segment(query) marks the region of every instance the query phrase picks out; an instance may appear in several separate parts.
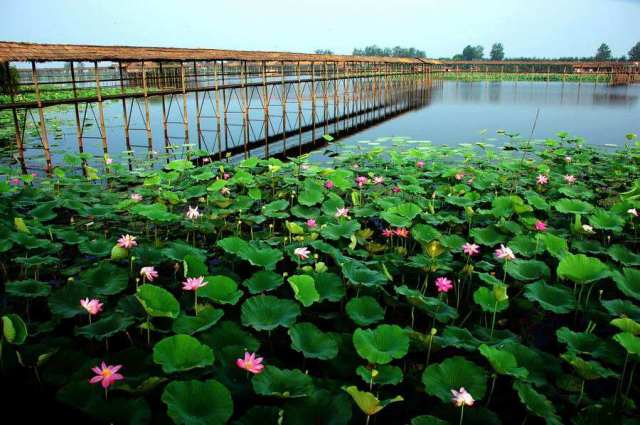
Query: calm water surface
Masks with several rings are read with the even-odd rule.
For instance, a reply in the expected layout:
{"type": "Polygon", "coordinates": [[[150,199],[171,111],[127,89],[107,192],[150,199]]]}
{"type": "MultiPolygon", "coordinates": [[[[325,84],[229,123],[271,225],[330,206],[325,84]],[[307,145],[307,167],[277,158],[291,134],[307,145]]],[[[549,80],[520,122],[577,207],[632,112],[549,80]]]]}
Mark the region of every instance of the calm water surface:
{"type": "Polygon", "coordinates": [[[411,112],[358,133],[344,140],[345,144],[391,136],[403,136],[421,140],[429,140],[436,144],[454,145],[489,140],[496,137],[496,131],[502,129],[529,137],[537,111],[540,110],[534,137],[540,139],[554,136],[558,131],[565,131],[574,136],[584,137],[589,143],[600,145],[610,144],[624,145],[626,133],[640,134],[640,85],[618,86],[553,82],[477,82],[445,81],[432,89],[430,104],[418,110],[411,112]]]}

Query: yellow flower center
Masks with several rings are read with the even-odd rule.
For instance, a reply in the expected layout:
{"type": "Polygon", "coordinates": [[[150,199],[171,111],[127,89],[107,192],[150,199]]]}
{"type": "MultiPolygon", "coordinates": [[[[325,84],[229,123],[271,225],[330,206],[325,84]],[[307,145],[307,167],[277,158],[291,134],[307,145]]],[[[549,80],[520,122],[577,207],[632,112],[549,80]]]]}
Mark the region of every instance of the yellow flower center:
{"type": "Polygon", "coordinates": [[[112,375],[112,371],[109,369],[104,369],[101,373],[102,376],[106,378],[111,376],[112,375]]]}

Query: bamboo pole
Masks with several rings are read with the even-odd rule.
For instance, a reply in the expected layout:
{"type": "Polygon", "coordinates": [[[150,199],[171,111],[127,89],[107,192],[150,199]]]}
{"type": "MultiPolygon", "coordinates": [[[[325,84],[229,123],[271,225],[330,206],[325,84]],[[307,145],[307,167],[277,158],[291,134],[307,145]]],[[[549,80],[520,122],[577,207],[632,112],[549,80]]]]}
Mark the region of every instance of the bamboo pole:
{"type": "Polygon", "coordinates": [[[188,110],[187,99],[186,83],[184,62],[180,60],[180,75],[182,92],[183,102],[183,113],[184,139],[184,143],[187,147],[187,156],[189,159],[191,150],[190,146],[189,131],[188,110]]]}
{"type": "MultiPolygon", "coordinates": [[[[12,106],[12,115],[14,124],[16,145],[18,152],[18,157],[20,164],[22,172],[26,174],[27,170],[24,154],[24,145],[22,135],[21,127],[19,122],[17,110],[15,106],[12,106]]],[[[9,84],[10,90],[10,100],[12,104],[15,104],[15,92],[16,88],[13,84],[9,84]]],[[[9,62],[5,62],[6,75],[9,76],[11,71],[10,69],[9,62]]]]}
{"type": "MultiPolygon", "coordinates": [[[[166,105],[165,96],[163,92],[161,95],[162,118],[163,132],[164,138],[165,152],[168,157],[172,148],[171,147],[170,139],[168,129],[168,122],[166,105]]],[[[160,62],[159,65],[160,75],[163,76],[165,75],[163,67],[163,62],[160,62]]],[[[164,82],[162,82],[160,88],[163,89],[164,87],[164,82]]]]}
{"type": "Polygon", "coordinates": [[[201,114],[201,110],[199,98],[199,87],[198,76],[197,63],[194,59],[193,63],[194,81],[195,93],[196,115],[196,126],[198,138],[198,149],[202,150],[202,141],[203,137],[201,127],[201,123],[200,118],[201,114]]]}
{"type": "Polygon", "coordinates": [[[96,86],[96,92],[98,99],[99,123],[101,131],[101,135],[103,150],[105,157],[109,156],[108,155],[108,148],[105,121],[103,103],[101,92],[101,86],[98,67],[97,61],[94,61],[94,70],[96,86]]]}
{"type": "Polygon", "coordinates": [[[143,95],[145,111],[145,126],[147,137],[147,142],[148,154],[150,158],[153,151],[153,144],[151,128],[150,119],[150,112],[148,96],[148,91],[146,75],[145,64],[144,59],[141,63],[142,76],[143,88],[143,95]]]}
{"type": "Polygon", "coordinates": [[[36,101],[38,105],[40,133],[41,140],[43,147],[46,165],[45,170],[47,174],[51,174],[52,162],[45,120],[44,107],[42,106],[42,102],[35,61],[31,61],[32,69],[32,79],[35,90],[36,101]]]}

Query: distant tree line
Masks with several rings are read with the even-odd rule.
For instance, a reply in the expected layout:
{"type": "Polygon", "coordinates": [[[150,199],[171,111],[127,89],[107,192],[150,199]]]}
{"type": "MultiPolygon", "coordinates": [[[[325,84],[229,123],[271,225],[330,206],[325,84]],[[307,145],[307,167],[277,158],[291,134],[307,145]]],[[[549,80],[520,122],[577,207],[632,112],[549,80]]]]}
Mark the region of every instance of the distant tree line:
{"type": "Polygon", "coordinates": [[[383,48],[376,45],[372,45],[361,48],[354,48],[352,54],[356,56],[372,56],[395,57],[405,57],[426,58],[426,52],[422,50],[411,47],[407,48],[399,46],[393,47],[394,48],[388,47],[383,48]]]}
{"type": "Polygon", "coordinates": [[[8,68],[8,73],[7,71],[7,67],[5,62],[0,62],[0,93],[10,93],[11,89],[16,87],[18,83],[18,77],[19,79],[17,68],[13,67],[8,68]]]}
{"type": "MultiPolygon", "coordinates": [[[[613,57],[610,47],[606,43],[602,43],[597,49],[594,56],[584,57],[570,57],[550,58],[528,57],[512,57],[508,60],[538,60],[543,59],[565,61],[608,61],[613,60],[624,61],[628,60],[633,61],[640,61],[640,41],[629,50],[628,55],[617,58],[613,57]]],[[[466,61],[475,60],[484,60],[484,47],[480,45],[475,46],[467,45],[463,50],[461,54],[457,54],[452,57],[453,60],[462,60],[466,61]]],[[[493,44],[489,56],[488,60],[499,61],[505,59],[504,45],[498,42],[493,44]]],[[[440,58],[444,60],[449,58],[440,58]]]]}

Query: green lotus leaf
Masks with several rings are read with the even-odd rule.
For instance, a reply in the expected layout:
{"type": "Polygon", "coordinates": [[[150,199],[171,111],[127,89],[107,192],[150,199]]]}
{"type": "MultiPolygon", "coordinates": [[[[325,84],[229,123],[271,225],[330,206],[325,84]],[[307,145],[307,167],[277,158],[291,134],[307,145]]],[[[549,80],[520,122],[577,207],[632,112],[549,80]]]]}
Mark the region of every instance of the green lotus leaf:
{"type": "MultiPolygon", "coordinates": [[[[284,416],[288,425],[309,425],[309,412],[313,412],[313,418],[314,424],[323,425],[346,425],[351,422],[352,414],[352,407],[351,402],[348,396],[342,392],[335,394],[325,390],[318,390],[313,392],[310,396],[288,400],[284,407],[284,416]]],[[[269,422],[264,419],[254,423],[254,425],[273,423],[277,423],[277,418],[274,422],[269,422]]]]}
{"type": "Polygon", "coordinates": [[[636,355],[636,356],[640,355],[640,337],[636,336],[629,332],[622,332],[613,336],[613,339],[617,342],[630,354],[636,355]]]}
{"type": "Polygon", "coordinates": [[[640,335],[640,323],[629,318],[625,317],[623,318],[618,318],[614,319],[610,322],[612,325],[625,332],[628,332],[634,335],[640,335]]]}
{"type": "Polygon", "coordinates": [[[289,203],[285,200],[280,200],[276,200],[271,202],[267,204],[262,207],[262,214],[268,217],[277,218],[285,218],[289,214],[281,212],[289,207],[289,203]]]}
{"type": "Polygon", "coordinates": [[[409,337],[403,329],[396,325],[389,325],[383,324],[374,329],[362,329],[358,328],[353,334],[353,343],[359,356],[374,364],[386,364],[390,362],[394,359],[399,359],[403,357],[408,353],[409,345],[409,337]]]}
{"type": "Polygon", "coordinates": [[[70,229],[68,230],[57,230],[55,233],[56,237],[65,244],[70,245],[77,245],[83,242],[87,241],[87,237],[81,233],[75,230],[70,229]]]}
{"type": "Polygon", "coordinates": [[[338,345],[335,339],[330,335],[321,331],[314,324],[306,323],[298,323],[290,327],[288,333],[292,341],[291,347],[296,351],[302,352],[305,357],[310,358],[315,358],[323,360],[328,360],[336,357],[338,353],[338,345]]]}
{"type": "Polygon", "coordinates": [[[458,389],[463,386],[477,402],[484,397],[486,391],[487,373],[484,369],[463,357],[456,356],[447,359],[442,362],[428,366],[423,373],[422,377],[422,381],[428,394],[435,396],[444,402],[449,403],[451,399],[451,389],[458,389]]]}
{"type": "Polygon", "coordinates": [[[519,365],[525,365],[529,373],[526,381],[534,384],[538,386],[542,386],[549,383],[548,377],[559,376],[562,372],[562,368],[561,363],[558,358],[554,355],[549,354],[541,350],[524,345],[516,341],[510,341],[500,345],[501,349],[514,355],[519,365]]]}
{"type": "Polygon", "coordinates": [[[410,423],[410,425],[447,425],[450,423],[434,416],[428,415],[422,415],[413,418],[410,423]]]}
{"type": "Polygon", "coordinates": [[[564,198],[554,203],[553,205],[556,210],[561,213],[572,214],[588,214],[594,209],[593,205],[592,205],[587,202],[579,200],[573,199],[564,198]]]}
{"type": "Polygon", "coordinates": [[[121,292],[127,288],[129,283],[129,276],[127,270],[117,266],[108,262],[101,262],[97,267],[87,270],[80,275],[81,282],[95,290],[96,294],[103,295],[113,295],[121,292]]]}
{"type": "Polygon", "coordinates": [[[273,270],[278,262],[284,257],[280,250],[269,248],[258,248],[237,237],[228,237],[218,241],[217,245],[224,249],[228,253],[234,254],[256,266],[261,266],[268,270],[273,270]]]}
{"type": "Polygon", "coordinates": [[[312,206],[317,204],[323,201],[324,197],[322,185],[318,183],[309,181],[305,181],[304,189],[300,193],[298,197],[298,202],[305,206],[312,206]]]}
{"type": "Polygon", "coordinates": [[[550,233],[544,233],[537,236],[542,243],[546,250],[553,256],[557,258],[562,258],[565,254],[569,253],[568,245],[567,240],[558,236],[554,235],[550,233]]]}
{"type": "Polygon", "coordinates": [[[619,244],[615,244],[610,246],[607,253],[611,258],[625,266],[640,266],[640,255],[635,253],[623,245],[619,244]]]}
{"type": "Polygon", "coordinates": [[[162,254],[166,257],[177,262],[183,262],[187,256],[193,256],[198,257],[201,261],[206,261],[207,256],[205,252],[202,250],[194,247],[181,241],[177,241],[169,243],[167,247],[162,250],[162,254]]]}
{"type": "Polygon", "coordinates": [[[508,245],[513,251],[515,253],[523,257],[531,257],[537,254],[542,253],[544,247],[543,244],[537,241],[533,237],[526,235],[518,235],[509,241],[508,245]]]}
{"type": "Polygon", "coordinates": [[[233,401],[229,390],[217,380],[193,381],[172,381],[164,389],[161,399],[167,406],[167,413],[176,424],[183,425],[221,425],[227,423],[233,413],[233,401]]]}
{"type": "Polygon", "coordinates": [[[238,289],[237,283],[232,279],[223,275],[218,275],[214,276],[206,276],[204,281],[208,282],[207,285],[201,288],[197,291],[199,297],[207,298],[220,304],[228,304],[235,305],[243,295],[242,291],[238,289]]]}
{"type": "Polygon", "coordinates": [[[222,317],[224,313],[221,309],[217,309],[210,306],[206,306],[198,310],[197,316],[189,316],[184,314],[180,314],[173,323],[172,328],[173,332],[177,334],[185,334],[190,335],[207,330],[216,324],[222,317]]]}
{"type": "Polygon", "coordinates": [[[28,331],[26,325],[19,315],[13,314],[8,314],[3,316],[2,317],[2,323],[3,337],[8,343],[16,345],[20,345],[24,343],[28,335],[28,331]]]}
{"type": "Polygon", "coordinates": [[[490,347],[483,343],[479,348],[480,353],[487,359],[495,371],[499,374],[512,376],[516,378],[523,379],[527,378],[529,373],[527,369],[523,367],[518,367],[517,359],[513,354],[505,350],[502,350],[494,347],[490,347]]]}
{"type": "Polygon", "coordinates": [[[297,369],[291,370],[277,368],[276,366],[268,365],[261,373],[253,377],[252,384],[254,390],[256,394],[267,396],[273,396],[281,398],[293,398],[304,397],[310,394],[313,390],[313,383],[311,377],[297,369]]]}
{"type": "Polygon", "coordinates": [[[212,350],[208,346],[203,344],[197,339],[191,336],[179,334],[171,336],[165,338],[156,343],[153,349],[153,359],[154,363],[159,364],[165,373],[171,373],[184,371],[213,365],[214,359],[214,355],[212,350]]]}
{"type": "Polygon", "coordinates": [[[256,405],[248,408],[244,414],[237,420],[233,422],[233,425],[250,425],[273,424],[277,424],[280,417],[281,408],[274,406],[266,406],[256,405]]]}
{"type": "Polygon", "coordinates": [[[640,321],[640,307],[637,306],[630,301],[626,300],[616,299],[611,300],[602,300],[601,303],[611,316],[627,316],[633,319],[633,320],[640,321]]]}
{"type": "Polygon", "coordinates": [[[183,259],[184,275],[186,277],[190,277],[195,278],[208,275],[208,268],[203,258],[199,256],[191,254],[187,254],[183,259]]]}
{"type": "Polygon", "coordinates": [[[115,313],[100,319],[92,323],[76,329],[75,334],[80,336],[84,336],[90,339],[103,340],[126,330],[130,326],[134,323],[134,318],[130,316],[126,316],[119,313],[115,313]]]}
{"type": "Polygon", "coordinates": [[[625,223],[624,219],[618,215],[614,213],[605,210],[597,209],[594,214],[589,217],[589,221],[592,226],[597,229],[609,230],[615,233],[620,233],[625,223]]]}
{"type": "Polygon", "coordinates": [[[483,342],[474,336],[468,329],[452,326],[447,326],[439,340],[444,347],[451,346],[469,351],[476,351],[477,349],[483,342]]]}
{"type": "Polygon", "coordinates": [[[240,325],[233,321],[226,320],[221,322],[210,329],[199,334],[198,337],[202,342],[210,346],[218,355],[223,347],[237,347],[237,356],[241,357],[245,351],[254,352],[258,351],[260,347],[260,342],[252,334],[241,327],[240,325]]]}
{"type": "Polygon", "coordinates": [[[396,385],[402,382],[404,377],[403,374],[402,369],[396,366],[385,364],[387,365],[376,365],[374,369],[363,366],[358,366],[356,372],[366,384],[385,385],[396,385]],[[372,371],[375,369],[376,373],[374,377],[372,371]]]}
{"type": "Polygon", "coordinates": [[[392,403],[402,401],[404,400],[402,396],[397,396],[391,399],[383,400],[379,400],[376,396],[371,393],[358,390],[356,386],[342,387],[353,399],[357,405],[366,416],[371,416],[381,411],[383,408],[392,403]]]}
{"type": "Polygon", "coordinates": [[[167,164],[166,167],[167,169],[181,172],[185,171],[189,169],[193,169],[195,166],[192,162],[192,161],[185,159],[180,159],[178,160],[174,160],[167,164]]]}
{"type": "Polygon", "coordinates": [[[622,292],[626,295],[640,301],[640,270],[629,268],[623,268],[623,273],[616,271],[614,272],[612,277],[618,288],[622,292]]]}
{"type": "Polygon", "coordinates": [[[81,253],[98,257],[105,257],[110,255],[113,246],[113,242],[109,241],[105,239],[98,239],[94,240],[83,241],[79,245],[79,249],[81,253]]]}
{"type": "Polygon", "coordinates": [[[341,238],[349,239],[357,231],[361,228],[360,223],[354,220],[344,220],[338,223],[329,224],[322,228],[320,232],[322,236],[326,239],[334,240],[338,240],[341,238]]]}
{"type": "Polygon", "coordinates": [[[367,326],[380,321],[384,319],[385,312],[384,310],[375,299],[369,296],[361,296],[363,297],[353,298],[346,304],[346,311],[350,318],[359,326],[367,326]]]}
{"type": "Polygon", "coordinates": [[[458,314],[457,310],[438,298],[432,297],[425,297],[420,291],[409,289],[405,284],[399,287],[395,287],[396,293],[405,296],[409,304],[416,307],[440,322],[446,323],[457,318],[458,314]]]}
{"type": "Polygon", "coordinates": [[[258,271],[249,278],[244,281],[242,285],[246,286],[251,294],[256,294],[273,290],[280,286],[284,282],[282,275],[271,271],[258,271]]]}
{"type": "Polygon", "coordinates": [[[438,230],[432,226],[424,224],[417,224],[411,228],[411,234],[415,240],[423,244],[426,244],[433,240],[440,240],[442,236],[438,230]]]}
{"type": "Polygon", "coordinates": [[[178,220],[180,216],[179,216],[168,211],[167,206],[164,204],[157,203],[151,204],[144,204],[140,203],[133,206],[130,210],[132,213],[143,217],[149,220],[157,222],[169,222],[178,220]]]}
{"type": "Polygon", "coordinates": [[[551,286],[542,281],[539,281],[525,286],[525,297],[531,301],[538,302],[543,309],[559,314],[564,314],[573,311],[576,307],[576,302],[573,292],[564,286],[559,285],[551,286]]]}
{"type": "Polygon", "coordinates": [[[163,288],[149,284],[143,284],[137,288],[136,297],[149,316],[154,317],[166,317],[174,319],[178,317],[180,310],[180,306],[178,302],[172,294],[163,288]]]}
{"type": "Polygon", "coordinates": [[[47,283],[31,279],[28,280],[16,281],[6,283],[5,289],[7,294],[18,297],[25,298],[30,298],[47,297],[51,291],[51,286],[47,283]]]}
{"type": "Polygon", "coordinates": [[[297,318],[301,313],[299,305],[296,302],[267,295],[259,295],[248,299],[244,302],[241,308],[241,321],[244,326],[250,326],[257,330],[265,330],[270,331],[280,326],[285,327],[289,327],[295,323],[297,318]]]}
{"type": "MultiPolygon", "coordinates": [[[[490,289],[485,287],[479,287],[473,294],[473,298],[475,303],[479,305],[484,312],[500,312],[506,310],[509,306],[509,300],[504,298],[500,299],[496,297],[496,291],[490,289]]],[[[494,287],[498,288],[499,286],[494,287]]]]}
{"type": "Polygon", "coordinates": [[[295,275],[288,278],[289,283],[294,292],[295,297],[303,306],[307,307],[320,300],[320,295],[316,289],[313,277],[306,275],[295,275]]]}
{"type": "Polygon", "coordinates": [[[531,385],[521,381],[515,381],[513,387],[518,394],[520,400],[525,406],[529,412],[545,420],[547,425],[561,425],[563,420],[558,416],[552,403],[542,394],[536,391],[531,385]]]}
{"type": "Polygon", "coordinates": [[[321,273],[313,273],[312,276],[314,278],[316,289],[318,292],[320,297],[319,301],[323,301],[338,302],[346,295],[346,288],[341,278],[337,274],[329,272],[323,272],[321,273]]]}
{"type": "Polygon", "coordinates": [[[475,242],[479,244],[489,246],[493,246],[502,243],[506,242],[506,236],[498,231],[498,229],[494,226],[490,226],[483,228],[475,228],[470,231],[470,235],[474,238],[475,242]]]}
{"type": "Polygon", "coordinates": [[[83,309],[80,304],[80,300],[86,298],[93,298],[95,294],[95,290],[78,282],[64,284],[63,287],[52,292],[48,299],[49,308],[54,316],[65,318],[71,318],[81,313],[86,314],[86,310],[83,309]]]}
{"type": "Polygon", "coordinates": [[[620,356],[623,354],[617,345],[608,340],[605,340],[592,333],[582,332],[574,332],[566,327],[561,327],[555,332],[559,342],[566,343],[570,352],[580,354],[588,354],[596,358],[599,358],[612,363],[620,363],[620,356]]]}
{"type": "Polygon", "coordinates": [[[351,283],[368,287],[372,287],[384,284],[387,280],[383,273],[369,269],[361,263],[349,261],[343,264],[342,267],[342,271],[344,275],[351,283]]]}
{"type": "Polygon", "coordinates": [[[594,282],[608,277],[610,274],[609,268],[597,258],[587,256],[583,254],[567,254],[561,259],[557,269],[557,276],[563,279],[568,279],[577,284],[582,284],[594,282]]]}
{"type": "Polygon", "coordinates": [[[615,372],[602,366],[598,361],[588,361],[581,358],[572,353],[566,353],[559,356],[564,360],[573,366],[580,377],[585,380],[594,380],[604,378],[610,378],[618,376],[615,372]]]}
{"type": "Polygon", "coordinates": [[[536,260],[525,260],[517,259],[512,261],[508,261],[505,265],[505,269],[508,274],[515,279],[521,281],[531,281],[549,277],[550,273],[549,267],[544,262],[536,260]]]}

